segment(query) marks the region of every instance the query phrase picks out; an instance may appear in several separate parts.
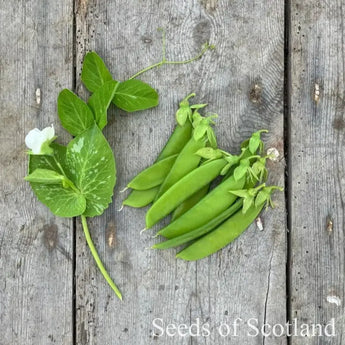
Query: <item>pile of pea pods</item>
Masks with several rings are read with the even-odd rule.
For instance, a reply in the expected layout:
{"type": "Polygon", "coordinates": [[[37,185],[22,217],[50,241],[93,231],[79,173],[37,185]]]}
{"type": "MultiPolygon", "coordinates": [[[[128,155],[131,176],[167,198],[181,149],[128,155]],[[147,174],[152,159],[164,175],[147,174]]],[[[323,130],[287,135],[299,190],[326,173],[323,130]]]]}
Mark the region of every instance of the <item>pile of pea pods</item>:
{"type": "Polygon", "coordinates": [[[216,137],[213,128],[217,115],[203,116],[198,112],[207,104],[198,104],[190,105],[189,99],[195,94],[190,94],[182,101],[176,114],[177,124],[172,134],[154,164],[141,172],[126,185],[132,190],[122,204],[137,208],[151,205],[146,214],[146,229],[150,228],[171,213],[171,220],[169,224],[157,232],[157,236],[165,237],[165,241],[156,244],[151,248],[166,249],[186,245],[176,256],[181,259],[190,261],[204,258],[220,250],[242,234],[259,215],[265,205],[273,206],[271,195],[274,190],[283,188],[265,185],[268,173],[265,162],[270,156],[263,156],[264,146],[260,135],[267,130],[259,130],[241,144],[241,154],[233,155],[218,148],[216,137]]]}

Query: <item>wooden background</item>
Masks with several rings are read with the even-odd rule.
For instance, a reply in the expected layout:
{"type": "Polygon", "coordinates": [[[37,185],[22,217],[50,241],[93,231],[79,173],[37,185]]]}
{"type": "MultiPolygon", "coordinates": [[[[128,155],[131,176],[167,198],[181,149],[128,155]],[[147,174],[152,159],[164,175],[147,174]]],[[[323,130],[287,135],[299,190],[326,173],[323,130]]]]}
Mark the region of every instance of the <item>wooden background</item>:
{"type": "Polygon", "coordinates": [[[345,91],[344,0],[321,1],[315,0],[189,0],[115,0],[44,0],[0,0],[0,100],[1,118],[0,137],[1,159],[0,306],[0,345],[95,344],[109,345],[184,344],[304,344],[345,344],[345,272],[344,208],[345,174],[344,169],[345,91]],[[156,252],[146,249],[154,242],[149,231],[139,236],[139,230],[143,228],[145,210],[126,209],[117,213],[124,195],[118,193],[134,175],[153,161],[171,133],[178,101],[191,91],[197,92],[197,101],[209,103],[209,110],[219,113],[217,132],[221,147],[232,151],[254,130],[267,128],[271,131],[265,138],[268,147],[278,148],[281,160],[270,164],[271,182],[287,187],[285,193],[275,194],[277,209],[263,214],[264,231],[259,231],[254,225],[234,243],[215,255],[201,261],[188,263],[175,260],[173,251],[156,252]],[[215,44],[216,50],[195,63],[182,66],[165,66],[147,73],[140,78],[155,87],[160,95],[160,104],[156,109],[128,115],[112,108],[109,115],[110,123],[105,132],[115,153],[118,171],[114,202],[104,215],[90,221],[92,236],[108,270],[124,294],[124,302],[119,302],[96,268],[85,242],[79,220],[58,219],[36,200],[27,183],[23,181],[27,166],[24,141],[25,134],[34,127],[43,128],[53,123],[62,141],[70,139],[57,122],[56,97],[62,88],[72,88],[84,98],[87,94],[80,82],[81,61],[88,50],[96,50],[104,59],[116,79],[124,79],[150,64],[160,60],[161,38],[158,26],[167,30],[167,58],[177,60],[186,59],[196,54],[205,40],[215,44]],[[260,323],[283,323],[296,317],[299,323],[325,323],[335,317],[337,335],[333,337],[253,337],[221,338],[216,329],[223,322],[231,322],[238,317],[246,320],[257,317],[260,323]],[[211,335],[207,337],[160,337],[153,334],[152,320],[160,317],[167,323],[193,323],[197,318],[211,325],[211,335]],[[39,105],[36,94],[37,88],[42,93],[39,105]]]}

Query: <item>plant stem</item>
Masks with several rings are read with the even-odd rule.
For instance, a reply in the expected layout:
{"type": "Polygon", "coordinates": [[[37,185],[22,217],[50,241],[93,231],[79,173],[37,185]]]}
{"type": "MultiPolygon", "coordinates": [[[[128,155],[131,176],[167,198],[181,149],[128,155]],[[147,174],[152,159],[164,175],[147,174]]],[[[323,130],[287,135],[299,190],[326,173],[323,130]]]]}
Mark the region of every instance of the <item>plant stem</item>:
{"type": "MultiPolygon", "coordinates": [[[[133,79],[146,72],[156,67],[158,67],[167,64],[186,64],[194,61],[199,59],[200,58],[210,49],[214,49],[214,47],[208,44],[205,44],[203,48],[199,54],[187,60],[179,61],[167,61],[165,58],[165,48],[163,50],[163,57],[161,61],[145,68],[135,74],[128,79],[133,79]]],[[[163,42],[165,41],[165,36],[162,37],[164,37],[164,41],[163,42]]],[[[165,47],[165,43],[164,46],[165,47]]]]}
{"type": "Polygon", "coordinates": [[[100,259],[96,249],[92,241],[89,231],[86,218],[84,215],[81,215],[81,219],[84,232],[87,243],[93,256],[96,263],[102,274],[119,299],[122,300],[122,295],[121,293],[109,275],[100,259]]]}

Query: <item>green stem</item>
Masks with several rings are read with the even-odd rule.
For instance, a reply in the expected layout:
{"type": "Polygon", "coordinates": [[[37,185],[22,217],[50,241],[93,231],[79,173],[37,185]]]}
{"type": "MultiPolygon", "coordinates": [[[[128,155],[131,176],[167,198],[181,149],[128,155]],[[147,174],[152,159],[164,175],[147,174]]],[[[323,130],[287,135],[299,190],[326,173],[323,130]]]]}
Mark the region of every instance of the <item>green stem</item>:
{"type": "Polygon", "coordinates": [[[89,231],[86,218],[84,215],[81,215],[81,219],[84,232],[87,243],[93,256],[96,263],[102,274],[119,299],[122,300],[122,295],[121,293],[109,275],[100,259],[96,249],[92,241],[89,231]]]}
{"type": "Polygon", "coordinates": [[[158,67],[167,64],[186,64],[194,61],[197,60],[203,56],[209,49],[213,49],[214,48],[212,45],[206,44],[205,43],[204,47],[198,55],[187,60],[179,61],[167,61],[165,58],[165,49],[164,47],[163,54],[164,54],[162,60],[159,62],[145,68],[135,74],[128,79],[133,79],[146,72],[156,67],[158,67]]]}

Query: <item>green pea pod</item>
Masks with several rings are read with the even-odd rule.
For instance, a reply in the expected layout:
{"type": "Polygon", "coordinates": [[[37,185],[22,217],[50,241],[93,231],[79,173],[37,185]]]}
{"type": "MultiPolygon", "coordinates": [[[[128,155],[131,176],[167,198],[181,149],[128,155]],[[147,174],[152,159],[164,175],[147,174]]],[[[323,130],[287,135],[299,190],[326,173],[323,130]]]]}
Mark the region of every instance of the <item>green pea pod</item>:
{"type": "Polygon", "coordinates": [[[235,203],[219,215],[206,224],[192,231],[186,233],[182,235],[168,240],[154,245],[152,248],[155,249],[166,249],[179,246],[183,244],[187,243],[204,235],[208,233],[217,227],[217,226],[230,217],[242,207],[243,203],[243,199],[238,199],[235,203]]]}
{"type": "Polygon", "coordinates": [[[122,204],[128,206],[136,208],[144,207],[150,204],[154,199],[159,189],[159,186],[146,190],[133,190],[123,202],[122,204]]]}
{"type": "MultiPolygon", "coordinates": [[[[183,126],[177,125],[174,130],[167,143],[161,152],[156,161],[158,162],[172,155],[179,153],[190,139],[192,135],[192,124],[188,119],[183,126]]],[[[159,190],[159,187],[155,187],[147,190],[133,190],[122,204],[125,205],[138,208],[140,207],[144,207],[151,203],[155,198],[159,190]]]]}
{"type": "Polygon", "coordinates": [[[156,201],[154,203],[146,214],[146,227],[149,228],[151,227],[174,210],[179,205],[185,200],[206,185],[207,185],[218,176],[223,168],[228,162],[224,159],[217,159],[199,167],[183,177],[170,188],[156,201]]]}
{"type": "Polygon", "coordinates": [[[237,181],[232,176],[217,186],[202,199],[197,204],[184,214],[159,231],[158,234],[168,238],[176,237],[193,230],[207,223],[212,219],[216,217],[234,203],[237,197],[227,191],[232,190],[243,189],[246,179],[244,177],[237,181]]]}
{"type": "Polygon", "coordinates": [[[165,146],[162,150],[156,161],[159,161],[170,156],[180,153],[186,144],[190,139],[192,135],[192,132],[193,128],[191,123],[188,119],[183,126],[177,125],[176,126],[173,132],[165,146]]]}
{"type": "Polygon", "coordinates": [[[195,193],[190,197],[180,204],[173,212],[171,221],[173,221],[178,218],[186,212],[196,204],[208,193],[209,189],[209,185],[207,185],[195,193]]]}
{"type": "Polygon", "coordinates": [[[162,184],[158,193],[155,200],[157,200],[161,196],[172,186],[183,177],[196,168],[197,168],[200,162],[201,157],[195,153],[206,145],[206,141],[203,137],[201,140],[196,140],[192,137],[184,147],[178,156],[175,162],[165,180],[162,184]]]}
{"type": "Polygon", "coordinates": [[[176,154],[160,160],[146,169],[141,172],[128,183],[127,187],[137,190],[146,190],[158,186],[162,184],[174,163],[178,155],[176,154]]]}
{"type": "Polygon", "coordinates": [[[188,261],[195,261],[206,257],[216,252],[224,247],[241,235],[258,216],[264,206],[264,204],[257,207],[253,206],[243,215],[242,211],[239,211],[214,230],[193,243],[184,249],[175,256],[179,258],[188,261]]]}

